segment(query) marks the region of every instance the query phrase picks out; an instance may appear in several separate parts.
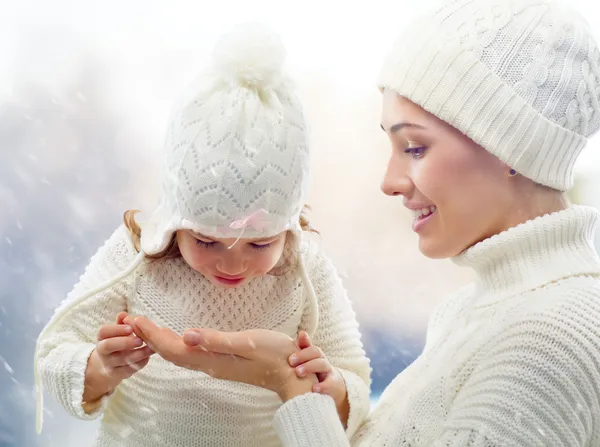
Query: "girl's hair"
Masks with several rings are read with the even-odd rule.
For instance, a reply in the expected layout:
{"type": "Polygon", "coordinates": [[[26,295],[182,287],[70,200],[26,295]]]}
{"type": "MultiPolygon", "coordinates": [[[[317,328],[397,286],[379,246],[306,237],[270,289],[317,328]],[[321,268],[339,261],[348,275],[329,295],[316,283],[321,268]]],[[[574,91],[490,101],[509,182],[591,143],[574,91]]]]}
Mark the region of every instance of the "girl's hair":
{"type": "MultiPolygon", "coordinates": [[[[287,273],[297,262],[297,258],[298,254],[289,249],[290,245],[290,238],[289,232],[286,236],[286,246],[280,262],[270,273],[276,275],[281,275],[287,273]]],[[[140,210],[127,210],[123,216],[123,221],[130,234],[131,240],[137,252],[140,252],[141,228],[135,219],[135,215],[140,210]]],[[[170,241],[164,250],[158,253],[150,255],[146,255],[147,258],[154,260],[164,258],[176,258],[181,256],[177,242],[176,234],[174,232],[170,241]]],[[[307,214],[311,209],[309,205],[304,205],[299,219],[300,225],[303,231],[315,233],[320,233],[311,226],[307,214]]]]}

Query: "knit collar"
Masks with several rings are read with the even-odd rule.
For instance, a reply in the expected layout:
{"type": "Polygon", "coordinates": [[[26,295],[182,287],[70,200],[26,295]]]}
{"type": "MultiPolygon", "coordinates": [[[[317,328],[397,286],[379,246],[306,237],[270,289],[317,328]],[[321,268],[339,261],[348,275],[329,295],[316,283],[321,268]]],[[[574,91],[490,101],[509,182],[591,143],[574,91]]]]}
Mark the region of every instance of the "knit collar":
{"type": "Polygon", "coordinates": [[[489,303],[489,299],[493,301],[540,287],[567,277],[590,274],[600,274],[600,260],[594,246],[594,237],[597,224],[600,219],[600,213],[593,208],[581,206],[573,206],[565,210],[539,217],[502,232],[471,247],[452,260],[458,265],[473,268],[476,274],[475,282],[477,295],[488,294],[488,299],[483,298],[478,304],[489,303]]]}

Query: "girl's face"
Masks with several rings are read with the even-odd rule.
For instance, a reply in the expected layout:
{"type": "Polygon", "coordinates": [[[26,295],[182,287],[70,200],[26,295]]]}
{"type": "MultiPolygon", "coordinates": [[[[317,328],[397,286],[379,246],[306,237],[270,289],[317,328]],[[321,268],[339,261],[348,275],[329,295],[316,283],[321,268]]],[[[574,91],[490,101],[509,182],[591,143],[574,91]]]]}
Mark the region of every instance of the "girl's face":
{"type": "Polygon", "coordinates": [[[241,239],[235,243],[236,239],[222,239],[205,236],[188,230],[179,230],[177,234],[177,240],[180,252],[185,261],[195,270],[199,272],[215,285],[231,288],[241,285],[254,278],[265,275],[276,266],[282,255],[286,240],[286,231],[272,237],[261,239],[241,239]]]}
{"type": "Polygon", "coordinates": [[[419,247],[422,253],[431,258],[443,258],[455,256],[470,246],[512,226],[510,219],[514,217],[513,207],[517,204],[515,179],[509,176],[509,167],[459,131],[414,103],[391,90],[385,90],[383,94],[382,125],[392,144],[392,151],[382,186],[383,193],[392,196],[401,195],[404,199],[404,205],[414,212],[413,229],[419,236],[419,247]]]}

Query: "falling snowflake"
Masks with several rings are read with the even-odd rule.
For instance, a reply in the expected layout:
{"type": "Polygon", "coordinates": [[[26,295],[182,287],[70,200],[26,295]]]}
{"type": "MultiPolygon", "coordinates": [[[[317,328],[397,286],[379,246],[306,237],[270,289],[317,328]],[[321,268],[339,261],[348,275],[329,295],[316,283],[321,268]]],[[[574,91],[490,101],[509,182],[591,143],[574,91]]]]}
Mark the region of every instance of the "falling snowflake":
{"type": "Polygon", "coordinates": [[[543,436],[546,437],[546,433],[545,432],[542,428],[538,428],[538,432],[543,436]]]}
{"type": "Polygon", "coordinates": [[[3,363],[4,367],[9,373],[9,374],[13,374],[14,372],[10,365],[8,364],[4,358],[0,357],[0,361],[3,363]]]}

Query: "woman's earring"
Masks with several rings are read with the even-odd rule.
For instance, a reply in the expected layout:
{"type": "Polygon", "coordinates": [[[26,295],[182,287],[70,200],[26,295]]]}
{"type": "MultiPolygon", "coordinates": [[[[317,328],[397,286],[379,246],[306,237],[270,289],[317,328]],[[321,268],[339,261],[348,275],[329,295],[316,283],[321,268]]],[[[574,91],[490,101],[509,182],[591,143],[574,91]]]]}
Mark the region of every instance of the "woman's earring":
{"type": "Polygon", "coordinates": [[[511,168],[509,172],[509,174],[511,177],[516,175],[517,174],[516,170],[511,168]]]}

